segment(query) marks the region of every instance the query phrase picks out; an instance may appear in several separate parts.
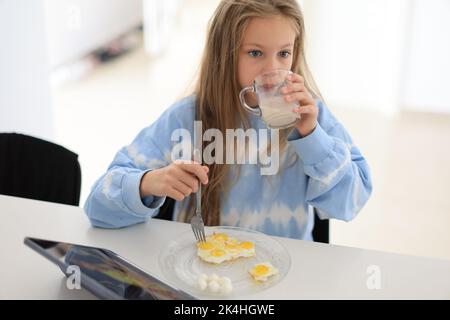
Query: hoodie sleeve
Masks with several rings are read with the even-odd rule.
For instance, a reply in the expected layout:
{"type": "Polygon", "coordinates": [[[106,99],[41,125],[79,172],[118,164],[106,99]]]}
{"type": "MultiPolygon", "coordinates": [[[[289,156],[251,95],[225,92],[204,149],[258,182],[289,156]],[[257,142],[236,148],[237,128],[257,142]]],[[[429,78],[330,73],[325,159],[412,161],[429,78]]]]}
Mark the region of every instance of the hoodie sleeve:
{"type": "Polygon", "coordinates": [[[146,172],[164,167],[171,163],[171,148],[176,142],[171,141],[171,135],[174,130],[186,128],[182,124],[191,115],[193,110],[191,101],[186,101],[166,110],[155,123],[141,131],[130,145],[122,148],[116,155],[106,172],[96,181],[85,203],[84,209],[93,226],[105,228],[118,228],[144,222],[158,213],[160,208],[165,201],[165,197],[140,197],[139,188],[141,179],[146,172]]]}
{"type": "Polygon", "coordinates": [[[311,134],[303,138],[299,137],[297,130],[294,130],[296,134],[290,137],[289,142],[296,150],[303,164],[305,173],[308,177],[308,181],[306,193],[306,200],[308,204],[316,208],[321,219],[329,219],[333,218],[348,221],[354,218],[367,201],[372,191],[372,185],[369,167],[366,160],[358,149],[353,143],[351,137],[323,103],[318,100],[319,114],[317,127],[311,134]]]}

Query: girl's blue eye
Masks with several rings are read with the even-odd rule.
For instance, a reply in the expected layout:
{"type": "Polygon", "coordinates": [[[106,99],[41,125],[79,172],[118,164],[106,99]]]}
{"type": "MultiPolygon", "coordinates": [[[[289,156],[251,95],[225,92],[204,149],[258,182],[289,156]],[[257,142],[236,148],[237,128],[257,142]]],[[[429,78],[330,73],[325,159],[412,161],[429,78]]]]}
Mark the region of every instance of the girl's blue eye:
{"type": "Polygon", "coordinates": [[[253,57],[258,57],[262,55],[262,52],[259,50],[252,50],[248,52],[249,55],[253,57]]]}
{"type": "Polygon", "coordinates": [[[282,51],[279,53],[279,57],[280,56],[283,58],[287,58],[292,54],[288,51],[282,51]]]}

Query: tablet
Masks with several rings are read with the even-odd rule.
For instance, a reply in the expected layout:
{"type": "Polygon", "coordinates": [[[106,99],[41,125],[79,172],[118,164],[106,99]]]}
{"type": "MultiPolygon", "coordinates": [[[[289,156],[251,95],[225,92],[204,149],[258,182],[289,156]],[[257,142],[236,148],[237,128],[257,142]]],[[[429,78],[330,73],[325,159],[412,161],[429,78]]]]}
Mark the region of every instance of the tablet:
{"type": "Polygon", "coordinates": [[[173,300],[178,299],[191,300],[196,298],[181,290],[166,283],[145,271],[119,255],[109,250],[101,248],[80,245],[76,244],[26,237],[23,242],[29,247],[59,266],[63,273],[77,284],[89,291],[96,296],[102,299],[114,299],[125,300],[129,299],[138,300],[173,300]],[[73,278],[79,275],[79,279],[73,278]]]}

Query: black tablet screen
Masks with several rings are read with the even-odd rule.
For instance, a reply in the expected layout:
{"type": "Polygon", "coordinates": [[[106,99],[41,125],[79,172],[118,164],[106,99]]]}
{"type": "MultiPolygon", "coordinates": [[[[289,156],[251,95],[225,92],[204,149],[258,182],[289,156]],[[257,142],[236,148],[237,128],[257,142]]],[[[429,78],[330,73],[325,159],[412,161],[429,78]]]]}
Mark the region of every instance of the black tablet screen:
{"type": "Polygon", "coordinates": [[[123,299],[195,299],[192,296],[163,282],[129,262],[122,257],[110,250],[61,242],[57,242],[32,238],[26,238],[24,242],[31,247],[38,250],[42,254],[60,262],[67,268],[74,266],[78,267],[81,273],[81,285],[90,291],[94,289],[88,284],[83,284],[83,279],[90,278],[86,282],[99,284],[96,288],[100,287],[104,290],[108,290],[112,295],[107,295],[123,299]]]}

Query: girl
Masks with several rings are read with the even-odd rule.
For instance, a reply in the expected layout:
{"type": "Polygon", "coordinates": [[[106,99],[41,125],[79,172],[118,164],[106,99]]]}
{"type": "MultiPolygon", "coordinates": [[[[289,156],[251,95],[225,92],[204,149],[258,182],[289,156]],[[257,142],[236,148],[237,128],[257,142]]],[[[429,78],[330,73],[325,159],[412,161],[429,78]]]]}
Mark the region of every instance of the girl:
{"type": "MultiPolygon", "coordinates": [[[[110,228],[122,227],[143,222],[157,215],[167,196],[176,199],[173,220],[189,222],[195,205],[193,193],[197,192],[199,181],[203,184],[202,209],[206,225],[226,225],[250,228],[272,235],[311,240],[314,221],[313,206],[321,219],[338,219],[348,221],[355,217],[368,199],[372,188],[368,165],[344,128],[325,106],[315,85],[305,60],[303,16],[295,0],[222,0],[210,22],[206,45],[194,94],[179,101],[165,111],[157,121],[141,131],[132,144],[120,150],[107,171],[94,185],[85,205],[85,210],[94,226],[110,228]],[[293,110],[302,116],[292,128],[279,131],[280,168],[275,176],[261,176],[258,164],[235,165],[216,163],[205,165],[191,161],[172,161],[171,152],[172,145],[171,136],[176,129],[187,129],[194,136],[194,121],[197,117],[202,122],[202,131],[216,128],[225,135],[227,129],[246,128],[267,129],[261,118],[246,112],[240,105],[239,92],[243,88],[251,85],[255,77],[267,71],[285,69],[294,72],[287,78],[289,85],[283,88],[284,100],[297,102],[299,106],[293,110]]],[[[248,103],[256,107],[256,96],[247,96],[248,103]]]]}

